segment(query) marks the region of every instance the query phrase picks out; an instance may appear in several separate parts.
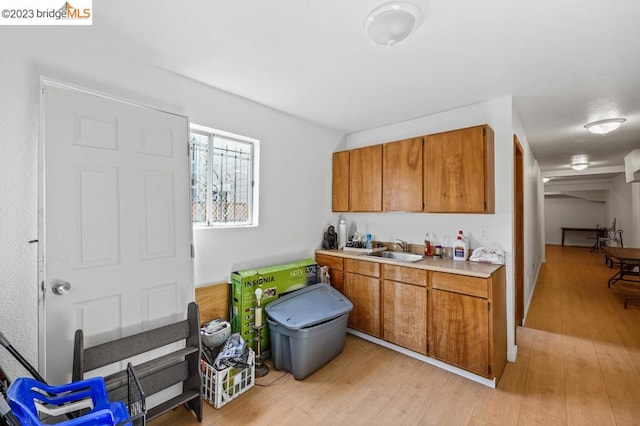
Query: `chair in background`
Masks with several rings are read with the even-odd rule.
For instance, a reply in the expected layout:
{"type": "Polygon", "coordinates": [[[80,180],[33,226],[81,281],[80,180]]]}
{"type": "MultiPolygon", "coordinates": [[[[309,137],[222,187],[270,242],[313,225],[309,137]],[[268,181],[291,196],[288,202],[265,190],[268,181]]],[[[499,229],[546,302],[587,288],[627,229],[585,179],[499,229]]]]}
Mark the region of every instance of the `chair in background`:
{"type": "MultiPolygon", "coordinates": [[[[619,229],[610,232],[610,235],[612,235],[612,240],[615,240],[617,246],[621,248],[625,248],[624,247],[622,236],[623,229],[619,229]]],[[[620,264],[619,260],[616,258],[605,253],[605,264],[609,264],[608,265],[611,269],[615,266],[619,266],[620,264]]]]}
{"type": "MultiPolygon", "coordinates": [[[[609,228],[600,228],[597,224],[596,229],[596,235],[588,236],[587,239],[594,239],[595,241],[594,245],[591,247],[591,251],[600,251],[601,248],[605,246],[611,246],[613,242],[617,246],[622,244],[621,231],[616,231],[616,218],[613,218],[612,222],[609,228]],[[620,238],[617,238],[619,234],[620,238]]],[[[608,263],[607,256],[605,256],[605,262],[608,263]]]]}

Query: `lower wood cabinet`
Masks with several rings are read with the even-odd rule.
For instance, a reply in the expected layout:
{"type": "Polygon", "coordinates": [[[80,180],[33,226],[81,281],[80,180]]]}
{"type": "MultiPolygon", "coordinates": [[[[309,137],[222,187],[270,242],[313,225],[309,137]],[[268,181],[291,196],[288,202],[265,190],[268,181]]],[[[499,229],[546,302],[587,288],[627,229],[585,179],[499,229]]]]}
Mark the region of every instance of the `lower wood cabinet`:
{"type": "Polygon", "coordinates": [[[342,257],[325,255],[321,254],[316,254],[316,261],[319,266],[329,266],[329,274],[332,286],[341,293],[344,294],[344,271],[343,273],[344,265],[344,260],[342,257]]]}
{"type": "Polygon", "coordinates": [[[382,266],[383,286],[382,302],[383,320],[383,339],[390,342],[423,354],[427,354],[427,271],[415,268],[386,264],[382,266]]]}
{"type": "Polygon", "coordinates": [[[505,288],[505,268],[500,268],[489,278],[480,278],[437,272],[432,273],[432,288],[430,300],[430,356],[482,376],[490,378],[500,377],[506,364],[506,317],[505,288]]]}
{"type": "Polygon", "coordinates": [[[316,260],[320,266],[329,266],[333,286],[345,295],[353,303],[353,309],[349,316],[348,327],[487,378],[499,380],[506,364],[507,344],[506,305],[506,271],[504,267],[497,268],[488,278],[425,270],[418,268],[316,253],[316,260]]]}
{"type": "Polygon", "coordinates": [[[427,354],[427,291],[425,287],[384,279],[383,284],[383,338],[390,342],[423,354],[427,354]]]}
{"type": "Polygon", "coordinates": [[[483,376],[489,376],[489,320],[488,303],[486,299],[440,290],[432,290],[432,328],[433,332],[432,341],[433,356],[438,359],[457,366],[483,376]]]}
{"type": "Polygon", "coordinates": [[[353,304],[353,309],[349,316],[348,322],[348,326],[352,328],[376,337],[381,337],[381,298],[380,265],[377,263],[349,259],[345,259],[344,294],[353,304]]]}

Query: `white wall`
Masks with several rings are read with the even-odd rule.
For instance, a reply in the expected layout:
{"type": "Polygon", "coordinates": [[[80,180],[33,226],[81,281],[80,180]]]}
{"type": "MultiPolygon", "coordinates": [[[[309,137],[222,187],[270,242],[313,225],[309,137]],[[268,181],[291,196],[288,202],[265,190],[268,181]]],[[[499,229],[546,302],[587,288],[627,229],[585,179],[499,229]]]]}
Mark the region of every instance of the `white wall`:
{"type": "MultiPolygon", "coordinates": [[[[561,196],[557,197],[553,196],[551,197],[547,196],[545,199],[545,238],[547,244],[561,244],[562,236],[562,227],[587,228],[594,228],[598,225],[603,228],[608,226],[605,203],[589,201],[579,198],[561,196]]],[[[565,245],[580,246],[591,246],[595,242],[585,237],[594,233],[586,232],[566,232],[565,239],[565,245]]]]}
{"type": "Polygon", "coordinates": [[[495,100],[366,131],[351,134],[347,136],[347,148],[354,148],[418,136],[488,123],[495,133],[496,213],[491,215],[473,214],[386,213],[353,213],[345,215],[349,223],[357,222],[360,229],[372,233],[376,239],[391,241],[395,239],[401,239],[417,244],[423,244],[424,234],[428,231],[440,240],[444,234],[454,236],[461,228],[470,240],[472,248],[481,245],[478,239],[480,226],[488,226],[489,239],[482,244],[504,249],[509,255],[511,251],[511,228],[504,225],[511,223],[512,193],[506,195],[501,183],[512,184],[512,156],[511,99],[506,97],[495,100]]]}
{"type": "MultiPolygon", "coordinates": [[[[623,240],[626,247],[640,246],[640,198],[636,193],[640,187],[640,183],[626,183],[623,172],[612,179],[587,180],[574,182],[570,184],[551,181],[545,185],[545,216],[547,220],[545,228],[545,236],[548,244],[561,244],[561,227],[579,227],[592,228],[597,225],[607,228],[616,217],[616,227],[623,230],[623,240]]],[[[579,246],[590,246],[594,242],[584,237],[590,233],[567,232],[565,239],[565,244],[579,246]]]]}
{"type": "MultiPolygon", "coordinates": [[[[0,247],[0,329],[18,351],[34,364],[37,360],[37,244],[27,242],[37,238],[37,191],[38,159],[37,150],[38,78],[28,63],[15,61],[10,55],[2,54],[0,60],[0,247]]],[[[4,348],[0,348],[0,365],[13,377],[26,374],[4,348]]]]}
{"type": "MultiPolygon", "coordinates": [[[[313,257],[313,250],[321,243],[324,226],[331,215],[331,155],[342,139],[342,135],[292,118],[265,108],[259,120],[261,128],[252,130],[249,136],[261,139],[260,178],[260,213],[259,226],[252,228],[218,229],[194,229],[194,238],[196,249],[196,284],[202,284],[228,281],[231,271],[293,261],[307,257],[313,257]]],[[[205,124],[218,128],[222,127],[209,118],[205,124]]],[[[235,114],[240,115],[241,111],[235,110],[235,114]]],[[[254,118],[253,125],[257,124],[254,118]]]]}
{"type": "MultiPolygon", "coordinates": [[[[614,218],[616,219],[616,229],[623,229],[623,244],[626,241],[628,247],[631,247],[636,233],[640,224],[637,220],[633,221],[633,193],[632,189],[634,184],[626,183],[625,174],[621,174],[614,179],[608,192],[608,197],[606,207],[607,226],[609,226],[614,218]]],[[[637,183],[634,185],[640,185],[637,183]]]]}
{"type": "Polygon", "coordinates": [[[632,183],[632,198],[631,202],[632,206],[632,216],[631,218],[633,226],[632,231],[623,237],[627,240],[625,247],[633,247],[640,248],[640,183],[632,183]]]}
{"type": "MultiPolygon", "coordinates": [[[[185,115],[200,124],[256,138],[261,140],[260,197],[260,226],[256,228],[220,230],[198,230],[194,236],[196,247],[195,274],[197,284],[225,281],[233,269],[290,261],[311,256],[321,240],[322,230],[331,216],[331,155],[345,140],[341,133],[326,129],[160,69],[136,62],[135,58],[121,58],[117,52],[99,51],[99,43],[89,37],[77,37],[78,31],[61,28],[29,28],[12,33],[0,32],[3,53],[0,58],[0,138],[3,144],[0,159],[0,204],[2,296],[0,300],[1,329],[20,352],[35,365],[37,360],[37,247],[26,242],[37,237],[37,138],[39,102],[39,79],[42,75],[185,115]]],[[[21,371],[4,350],[0,350],[0,363],[15,378],[21,371]]]]}
{"type": "MultiPolygon", "coordinates": [[[[421,245],[426,231],[436,235],[439,241],[444,234],[454,236],[461,228],[469,238],[472,249],[481,245],[504,249],[507,256],[507,288],[508,344],[510,361],[515,358],[514,327],[513,250],[513,139],[514,132],[512,100],[509,96],[489,101],[366,131],[347,135],[347,148],[353,148],[488,123],[495,133],[496,213],[487,215],[475,214],[382,213],[352,213],[344,215],[350,226],[355,220],[360,230],[372,233],[376,239],[387,241],[401,239],[421,245]],[[489,238],[485,242],[478,239],[481,226],[487,226],[489,238]]],[[[538,211],[537,185],[539,174],[537,163],[530,150],[523,129],[519,126],[519,138],[525,151],[525,191],[528,191],[525,202],[525,211],[538,211]]],[[[533,267],[525,269],[530,281],[534,283],[542,256],[541,244],[534,239],[541,219],[537,214],[526,214],[525,219],[525,243],[528,259],[533,259],[533,267]]]]}

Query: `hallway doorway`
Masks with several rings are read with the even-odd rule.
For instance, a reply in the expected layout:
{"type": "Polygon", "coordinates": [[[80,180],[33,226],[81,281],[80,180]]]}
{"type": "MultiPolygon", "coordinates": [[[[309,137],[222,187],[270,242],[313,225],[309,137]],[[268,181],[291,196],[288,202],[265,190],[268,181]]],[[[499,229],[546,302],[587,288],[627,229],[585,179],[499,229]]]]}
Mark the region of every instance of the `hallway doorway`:
{"type": "Polygon", "coordinates": [[[519,325],[523,325],[524,315],[524,215],[524,181],[523,158],[523,150],[518,140],[517,136],[514,135],[514,198],[514,249],[514,272],[515,294],[515,324],[519,325]]]}

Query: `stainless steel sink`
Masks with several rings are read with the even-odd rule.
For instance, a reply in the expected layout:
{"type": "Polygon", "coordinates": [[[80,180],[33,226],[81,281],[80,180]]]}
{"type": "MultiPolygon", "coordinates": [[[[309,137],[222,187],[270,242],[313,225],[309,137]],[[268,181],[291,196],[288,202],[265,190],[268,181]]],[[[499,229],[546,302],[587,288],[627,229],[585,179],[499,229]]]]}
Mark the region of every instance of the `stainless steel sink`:
{"type": "Polygon", "coordinates": [[[424,256],[417,254],[402,252],[383,251],[381,252],[377,252],[366,254],[366,256],[379,257],[405,262],[415,262],[423,260],[424,256]]]}

